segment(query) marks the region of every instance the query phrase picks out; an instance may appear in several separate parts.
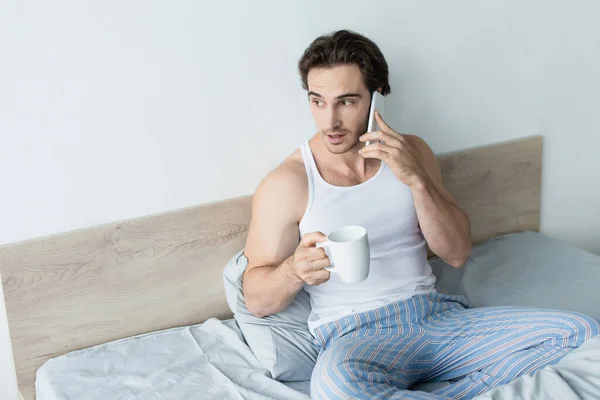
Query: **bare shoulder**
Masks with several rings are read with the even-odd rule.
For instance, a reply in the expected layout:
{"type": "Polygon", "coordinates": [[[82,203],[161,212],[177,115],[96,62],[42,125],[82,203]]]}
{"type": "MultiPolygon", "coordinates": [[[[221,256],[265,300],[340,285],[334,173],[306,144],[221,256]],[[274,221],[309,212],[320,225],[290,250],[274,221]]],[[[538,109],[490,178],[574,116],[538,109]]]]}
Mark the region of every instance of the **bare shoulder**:
{"type": "Polygon", "coordinates": [[[306,187],[307,185],[307,177],[302,156],[300,151],[301,150],[297,149],[284,160],[276,169],[287,177],[293,185],[297,186],[306,187]]]}
{"type": "Polygon", "coordinates": [[[297,150],[291,154],[262,180],[257,189],[255,196],[259,202],[267,201],[273,204],[284,205],[287,210],[293,209],[299,213],[306,204],[308,197],[308,185],[306,172],[300,150],[297,150]]]}
{"type": "Polygon", "coordinates": [[[411,145],[418,150],[419,155],[421,156],[421,160],[425,165],[429,172],[439,172],[439,164],[436,156],[431,148],[425,141],[425,140],[418,136],[410,134],[402,135],[409,143],[411,145]],[[438,171],[432,171],[432,169],[436,170],[438,171]]]}
{"type": "Polygon", "coordinates": [[[419,152],[425,169],[435,185],[445,199],[453,205],[457,206],[456,200],[450,192],[444,187],[441,169],[440,168],[440,164],[435,154],[428,144],[421,138],[415,135],[404,135],[406,140],[416,148],[419,152]]]}
{"type": "Polygon", "coordinates": [[[298,159],[296,152],[289,156],[279,165],[266,176],[259,185],[259,189],[267,189],[270,191],[278,192],[278,194],[297,194],[307,187],[307,177],[301,155],[298,159]]]}
{"type": "Polygon", "coordinates": [[[420,137],[416,135],[409,134],[405,134],[404,137],[407,141],[418,149],[422,154],[425,157],[433,155],[435,158],[435,155],[430,147],[426,142],[425,140],[420,137]]]}

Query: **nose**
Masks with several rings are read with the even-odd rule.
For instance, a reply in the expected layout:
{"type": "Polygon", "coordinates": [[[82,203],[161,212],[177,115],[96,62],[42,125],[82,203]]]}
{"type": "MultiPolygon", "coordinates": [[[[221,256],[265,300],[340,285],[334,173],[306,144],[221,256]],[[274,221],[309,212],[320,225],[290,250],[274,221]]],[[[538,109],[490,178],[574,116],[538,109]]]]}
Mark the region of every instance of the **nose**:
{"type": "Polygon", "coordinates": [[[328,125],[329,125],[327,130],[328,132],[338,130],[338,129],[341,125],[341,120],[339,117],[337,110],[335,108],[331,108],[329,109],[328,122],[329,120],[328,125]]]}

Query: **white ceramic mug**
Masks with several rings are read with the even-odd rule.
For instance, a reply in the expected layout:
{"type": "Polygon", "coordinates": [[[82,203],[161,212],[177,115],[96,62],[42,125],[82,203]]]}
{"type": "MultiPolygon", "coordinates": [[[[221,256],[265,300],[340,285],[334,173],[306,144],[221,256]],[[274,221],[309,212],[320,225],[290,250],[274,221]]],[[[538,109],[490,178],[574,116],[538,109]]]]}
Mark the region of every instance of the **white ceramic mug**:
{"type": "Polygon", "coordinates": [[[331,266],[326,268],[328,271],[339,274],[341,280],[346,283],[357,283],[366,279],[369,275],[370,259],[370,251],[367,230],[361,226],[346,226],[329,233],[327,241],[317,243],[315,247],[324,248],[330,260],[331,266]]]}

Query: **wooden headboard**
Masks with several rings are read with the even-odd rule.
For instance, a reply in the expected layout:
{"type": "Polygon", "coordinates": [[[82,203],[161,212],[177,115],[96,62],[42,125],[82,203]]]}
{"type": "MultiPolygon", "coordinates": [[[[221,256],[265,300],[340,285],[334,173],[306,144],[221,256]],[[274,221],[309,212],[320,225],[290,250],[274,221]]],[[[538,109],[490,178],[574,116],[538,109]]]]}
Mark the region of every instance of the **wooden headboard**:
{"type": "MultiPolygon", "coordinates": [[[[222,269],[231,256],[243,247],[251,214],[251,197],[247,196],[143,218],[109,224],[88,229],[6,246],[0,248],[0,266],[19,387],[26,400],[34,399],[34,382],[36,370],[48,359],[72,351],[132,335],[179,326],[199,323],[211,317],[228,318],[232,315],[226,304],[223,287],[222,269]]],[[[537,136],[443,155],[439,157],[445,184],[471,218],[473,243],[511,232],[539,229],[542,148],[542,137],[537,136]]]]}

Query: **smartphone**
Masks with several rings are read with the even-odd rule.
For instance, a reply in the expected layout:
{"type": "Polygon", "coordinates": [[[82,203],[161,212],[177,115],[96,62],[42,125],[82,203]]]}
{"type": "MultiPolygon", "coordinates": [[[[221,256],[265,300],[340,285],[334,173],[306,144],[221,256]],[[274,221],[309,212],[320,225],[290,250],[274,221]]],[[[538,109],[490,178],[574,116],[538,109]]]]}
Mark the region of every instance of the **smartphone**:
{"type": "MultiPolygon", "coordinates": [[[[372,95],[368,121],[367,132],[371,132],[376,131],[380,129],[375,119],[375,110],[378,110],[382,118],[385,118],[384,107],[385,103],[384,101],[384,97],[379,91],[374,91],[372,95]]],[[[367,141],[365,146],[367,146],[375,141],[367,141]]]]}

